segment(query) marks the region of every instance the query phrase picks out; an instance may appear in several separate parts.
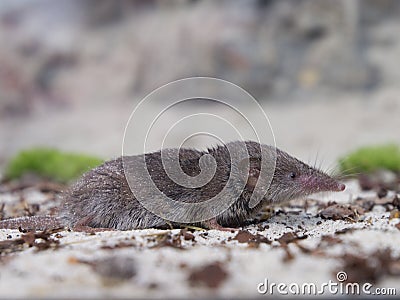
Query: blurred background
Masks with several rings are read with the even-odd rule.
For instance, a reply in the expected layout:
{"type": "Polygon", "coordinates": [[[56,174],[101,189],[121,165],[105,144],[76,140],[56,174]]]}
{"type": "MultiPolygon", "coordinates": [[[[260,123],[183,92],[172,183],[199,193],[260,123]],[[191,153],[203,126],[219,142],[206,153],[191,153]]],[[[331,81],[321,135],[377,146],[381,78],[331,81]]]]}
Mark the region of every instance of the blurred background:
{"type": "Polygon", "coordinates": [[[400,2],[395,0],[328,0],[324,1],[312,0],[236,0],[206,1],[184,0],[87,0],[83,1],[73,0],[1,0],[0,6],[0,167],[18,151],[31,146],[50,146],[65,150],[85,152],[107,158],[120,156],[124,128],[134,106],[145,96],[155,89],[171,81],[192,76],[209,76],[228,80],[244,88],[257,99],[269,117],[279,147],[307,161],[319,160],[324,168],[332,165],[338,157],[361,145],[391,142],[400,143],[400,2]]]}

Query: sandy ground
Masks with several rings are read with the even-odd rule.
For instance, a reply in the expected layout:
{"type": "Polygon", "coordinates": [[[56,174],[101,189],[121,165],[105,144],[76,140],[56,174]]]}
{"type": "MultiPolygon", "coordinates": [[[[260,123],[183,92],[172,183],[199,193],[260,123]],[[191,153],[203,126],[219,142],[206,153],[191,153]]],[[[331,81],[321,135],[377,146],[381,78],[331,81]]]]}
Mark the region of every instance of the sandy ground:
{"type": "MultiPolygon", "coordinates": [[[[38,246],[28,247],[25,242],[20,251],[0,257],[0,298],[25,298],[29,297],[66,298],[186,298],[221,297],[236,298],[266,296],[257,292],[258,285],[266,280],[270,283],[302,284],[313,283],[319,287],[330,280],[337,283],[336,274],[343,269],[350,274],[356,267],[366,274],[372,271],[359,262],[360,266],[343,258],[350,252],[368,258],[379,257],[377,251],[392,250],[393,257],[399,257],[400,230],[395,226],[400,222],[398,218],[389,219],[390,215],[383,206],[377,206],[356,222],[351,219],[327,220],[318,216],[318,208],[314,207],[306,211],[301,207],[284,207],[285,213],[278,214],[279,208],[275,208],[275,214],[267,221],[259,226],[249,226],[247,230],[267,238],[273,243],[240,243],[234,239],[237,233],[209,231],[206,236],[201,232],[193,232],[194,240],[185,240],[179,229],[170,231],[144,230],[117,232],[103,232],[94,234],[63,231],[51,235],[57,242],[56,247],[37,252],[38,246]],[[289,231],[308,237],[286,245],[276,240],[289,231]],[[178,247],[165,245],[169,239],[181,240],[178,247]],[[326,236],[333,237],[333,243],[326,236]]],[[[285,104],[267,103],[262,106],[270,118],[278,146],[303,160],[313,163],[316,158],[324,170],[335,165],[337,158],[358,146],[391,141],[399,142],[400,106],[398,89],[386,89],[366,95],[357,94],[334,101],[328,97],[320,103],[311,99],[285,104]]],[[[0,127],[1,151],[7,158],[24,147],[44,144],[63,149],[97,154],[103,157],[120,156],[123,130],[134,105],[128,101],[115,106],[105,101],[94,109],[92,103],[77,104],[72,113],[68,111],[39,109],[25,122],[0,120],[0,127]]],[[[326,202],[332,201],[348,203],[359,197],[376,197],[374,192],[362,193],[355,182],[350,182],[345,192],[316,197],[326,202]]],[[[372,284],[371,292],[378,288],[396,288],[397,296],[400,292],[399,279],[385,271],[364,280],[372,284]]],[[[10,241],[23,235],[16,230],[0,230],[0,241],[10,241]]],[[[41,203],[43,195],[35,193],[24,196],[28,202],[41,203]]],[[[1,194],[1,202],[15,201],[16,196],[1,194]]],[[[233,120],[235,125],[240,126],[242,120],[233,120]]],[[[328,291],[323,296],[333,296],[328,291]]],[[[361,280],[356,273],[354,279],[361,280]]],[[[273,295],[280,294],[275,289],[273,295]]]]}
{"type": "MultiPolygon", "coordinates": [[[[400,252],[398,246],[400,242],[399,218],[391,218],[383,206],[378,205],[355,220],[351,217],[339,220],[323,219],[318,214],[319,209],[311,205],[306,210],[300,202],[281,208],[276,207],[273,216],[265,222],[245,228],[248,232],[257,234],[271,242],[245,242],[235,239],[237,233],[214,231],[198,231],[182,234],[179,229],[169,230],[142,230],[101,232],[94,234],[63,231],[51,234],[47,239],[51,241],[48,250],[35,244],[31,248],[24,244],[14,252],[0,256],[0,298],[7,298],[188,298],[219,297],[236,298],[265,296],[271,294],[271,283],[301,286],[310,283],[320,288],[322,284],[331,281],[338,284],[337,272],[344,271],[350,280],[359,280],[371,283],[370,293],[375,293],[377,288],[395,288],[398,296],[400,289],[398,277],[400,252]],[[376,265],[375,259],[381,256],[378,251],[387,251],[389,248],[395,260],[391,261],[392,273],[385,273],[381,265],[376,265]],[[348,257],[351,253],[371,263],[370,267],[359,261],[348,257]],[[280,237],[289,232],[295,233],[298,238],[286,240],[280,237]],[[265,286],[258,285],[268,279],[270,289],[264,294],[260,293],[265,286]]],[[[375,192],[360,192],[357,182],[347,182],[347,189],[341,193],[309,197],[327,202],[334,200],[338,203],[353,203],[358,196],[368,200],[376,198],[375,192]]],[[[17,230],[0,230],[0,241],[10,241],[24,235],[17,230]]],[[[25,196],[27,203],[40,203],[44,199],[42,194],[29,192],[25,196]]],[[[13,202],[13,194],[2,197],[4,202],[13,202]]],[[[340,292],[332,293],[325,291],[324,296],[344,296],[340,292]]],[[[274,287],[273,296],[281,295],[274,287]]],[[[385,199],[395,197],[390,191],[385,199]]],[[[35,243],[43,242],[40,238],[35,243]]]]}

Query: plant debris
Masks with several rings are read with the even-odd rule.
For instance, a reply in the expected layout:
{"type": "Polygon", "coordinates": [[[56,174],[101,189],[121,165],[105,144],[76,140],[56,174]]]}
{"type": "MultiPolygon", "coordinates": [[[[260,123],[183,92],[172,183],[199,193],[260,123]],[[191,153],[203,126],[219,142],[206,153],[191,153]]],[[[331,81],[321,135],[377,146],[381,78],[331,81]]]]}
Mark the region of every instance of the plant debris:
{"type": "Polygon", "coordinates": [[[371,211],[377,203],[373,200],[375,199],[358,198],[354,201],[354,205],[361,207],[364,211],[371,211]]]}
{"type": "Polygon", "coordinates": [[[101,249],[106,250],[111,250],[125,248],[135,247],[135,244],[131,242],[121,241],[112,246],[108,245],[104,245],[100,247],[101,249]]]}
{"type": "Polygon", "coordinates": [[[191,241],[195,241],[195,236],[186,229],[181,229],[180,234],[182,237],[183,235],[184,240],[191,241]]]}
{"type": "Polygon", "coordinates": [[[59,229],[55,230],[38,232],[30,231],[24,234],[19,238],[4,241],[0,241],[0,253],[1,255],[14,252],[21,251],[25,248],[25,246],[31,247],[35,247],[37,251],[42,251],[51,248],[55,249],[59,247],[59,240],[53,237],[52,238],[52,234],[61,230],[59,229]]]}
{"type": "Polygon", "coordinates": [[[356,230],[355,228],[351,228],[347,227],[348,228],[344,228],[340,230],[335,231],[335,234],[338,235],[348,233],[350,233],[356,230]]]}
{"type": "Polygon", "coordinates": [[[298,233],[299,232],[286,232],[288,233],[284,233],[280,238],[274,239],[277,241],[282,245],[286,245],[290,243],[294,242],[298,240],[305,239],[309,236],[305,235],[303,235],[299,236],[298,233]]]}
{"type": "Polygon", "coordinates": [[[185,238],[184,237],[181,230],[178,234],[173,234],[170,232],[164,232],[160,234],[150,235],[148,236],[150,237],[149,241],[151,241],[155,242],[155,245],[149,248],[171,247],[177,249],[183,250],[185,249],[182,244],[182,240],[181,237],[185,238]]]}
{"type": "Polygon", "coordinates": [[[248,243],[249,246],[254,247],[259,247],[260,243],[272,244],[271,243],[271,241],[267,238],[259,234],[253,234],[248,231],[244,230],[240,230],[234,238],[230,238],[227,240],[236,240],[240,243],[248,243]]]}
{"type": "Polygon", "coordinates": [[[353,205],[347,205],[341,204],[333,203],[327,207],[319,212],[319,216],[325,219],[340,220],[357,220],[359,215],[364,214],[364,210],[359,206],[353,205]]]}
{"type": "Polygon", "coordinates": [[[400,199],[397,194],[396,194],[393,199],[392,204],[394,207],[400,210],[400,199]]]}
{"type": "Polygon", "coordinates": [[[188,278],[189,283],[194,286],[196,285],[205,286],[211,289],[215,289],[221,286],[221,285],[228,277],[228,273],[220,262],[216,262],[209,264],[197,269],[192,270],[188,278]]]}

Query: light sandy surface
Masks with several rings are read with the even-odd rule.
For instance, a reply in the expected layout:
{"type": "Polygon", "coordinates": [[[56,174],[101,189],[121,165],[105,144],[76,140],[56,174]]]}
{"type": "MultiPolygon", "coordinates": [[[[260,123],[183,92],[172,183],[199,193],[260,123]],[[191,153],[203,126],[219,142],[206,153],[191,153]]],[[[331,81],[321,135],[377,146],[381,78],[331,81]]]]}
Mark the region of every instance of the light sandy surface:
{"type": "MultiPolygon", "coordinates": [[[[377,206],[371,211],[360,217],[359,221],[350,220],[325,220],[317,216],[317,209],[311,206],[307,211],[294,206],[284,208],[285,213],[277,213],[261,226],[269,225],[269,229],[260,229],[253,225],[246,228],[251,232],[260,234],[271,240],[272,244],[261,243],[258,248],[231,239],[236,233],[209,230],[206,237],[202,231],[193,232],[194,241],[180,238],[183,250],[172,247],[152,247],[158,244],[154,238],[169,232],[179,237],[179,229],[168,231],[151,229],[145,230],[99,232],[95,234],[62,231],[54,238],[60,241],[59,247],[38,252],[34,246],[2,257],[0,272],[0,298],[44,297],[49,298],[166,298],[180,298],[226,297],[231,298],[256,297],[261,295],[257,292],[257,286],[267,278],[269,283],[303,284],[312,282],[318,286],[331,280],[337,283],[336,272],[343,270],[343,262],[340,258],[348,252],[371,258],[377,250],[391,249],[394,257],[400,257],[400,230],[394,226],[400,221],[396,218],[389,220],[389,213],[381,206],[377,206]],[[132,277],[123,279],[109,278],[100,271],[96,272],[91,263],[111,256],[120,258],[124,262],[132,263],[136,274],[132,277]],[[192,285],[188,279],[193,271],[219,261],[227,276],[216,289],[199,284],[192,285]],[[287,260],[287,253],[276,239],[286,232],[296,232],[300,236],[307,235],[307,238],[288,244],[288,250],[294,258],[287,260]],[[341,239],[340,243],[329,244],[321,248],[323,255],[305,253],[297,244],[311,250],[325,244],[320,239],[326,235],[341,239]],[[356,229],[339,235],[334,233],[349,228],[356,229]],[[113,248],[116,244],[121,247],[113,248]]],[[[342,193],[311,197],[325,201],[334,200],[339,203],[349,203],[359,196],[366,198],[376,197],[374,192],[360,192],[357,182],[348,182],[346,191],[342,193]]],[[[383,276],[376,283],[372,283],[371,291],[378,287],[396,288],[397,296],[400,292],[399,277],[383,276]]],[[[22,236],[17,230],[0,230],[0,240],[9,240],[22,236]]],[[[33,194],[31,198],[27,195],[27,202],[40,202],[39,194],[33,194]]],[[[394,197],[393,193],[388,193],[387,198],[394,197]]],[[[323,296],[333,296],[328,291],[323,296]]],[[[275,289],[274,295],[279,295],[275,289]]]]}

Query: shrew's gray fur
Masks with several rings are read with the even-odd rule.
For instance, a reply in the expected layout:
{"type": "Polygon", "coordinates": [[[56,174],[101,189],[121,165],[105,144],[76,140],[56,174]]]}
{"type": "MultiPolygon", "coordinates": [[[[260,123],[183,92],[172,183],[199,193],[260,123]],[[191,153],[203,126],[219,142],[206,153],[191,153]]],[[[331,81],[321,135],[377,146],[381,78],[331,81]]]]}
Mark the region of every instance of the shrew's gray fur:
{"type": "MultiPolygon", "coordinates": [[[[241,175],[241,166],[237,164],[231,164],[230,156],[227,145],[233,149],[243,146],[243,142],[233,142],[203,151],[199,151],[191,149],[179,149],[179,159],[182,170],[189,176],[197,176],[200,172],[199,160],[205,153],[213,156],[217,165],[216,171],[213,178],[202,187],[190,188],[179,185],[169,178],[163,167],[160,151],[146,154],[145,157],[150,175],[157,188],[170,198],[187,203],[198,203],[219,195],[231,175],[233,179],[233,187],[244,187],[241,191],[233,188],[227,200],[236,199],[230,207],[215,217],[216,224],[227,227],[237,227],[257,213],[263,205],[285,201],[322,191],[341,191],[345,186],[319,170],[313,168],[284,152],[271,146],[261,145],[255,142],[244,142],[248,153],[250,170],[247,177],[241,175]],[[249,202],[259,177],[261,165],[261,151],[266,151],[268,157],[276,158],[276,164],[275,169],[267,163],[266,167],[273,170],[272,184],[261,187],[263,198],[256,206],[252,207],[249,202]]],[[[62,223],[72,228],[77,225],[124,230],[166,226],[169,222],[147,210],[141,204],[134,196],[128,184],[123,167],[122,157],[109,161],[83,175],[69,190],[64,196],[63,202],[60,212],[60,219],[62,223]]],[[[210,226],[207,222],[198,225],[210,226]]]]}

